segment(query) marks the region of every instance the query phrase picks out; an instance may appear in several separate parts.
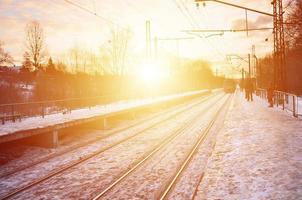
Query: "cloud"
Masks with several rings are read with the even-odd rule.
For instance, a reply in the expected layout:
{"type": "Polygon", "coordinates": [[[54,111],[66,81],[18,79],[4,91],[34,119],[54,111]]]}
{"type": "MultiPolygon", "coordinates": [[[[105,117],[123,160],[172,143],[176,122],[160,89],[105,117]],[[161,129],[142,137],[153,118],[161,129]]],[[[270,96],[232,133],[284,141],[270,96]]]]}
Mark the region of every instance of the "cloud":
{"type": "Polygon", "coordinates": [[[100,22],[100,20],[96,20],[95,16],[86,13],[61,1],[52,0],[48,1],[41,1],[29,0],[25,1],[13,0],[0,0],[0,40],[4,41],[6,45],[6,49],[18,60],[21,59],[24,51],[25,29],[26,24],[33,20],[38,21],[44,29],[46,45],[48,50],[52,54],[65,50],[75,42],[84,43],[87,41],[91,44],[95,45],[99,42],[98,36],[102,39],[102,32],[101,27],[105,27],[104,23],[100,22]],[[90,42],[93,38],[95,42],[90,42]]]}
{"type": "MultiPolygon", "coordinates": [[[[36,20],[40,22],[45,32],[46,42],[50,55],[61,53],[65,51],[76,43],[80,45],[85,45],[92,49],[98,47],[105,41],[109,39],[111,25],[104,20],[82,10],[61,0],[0,0],[0,40],[4,40],[6,44],[6,48],[12,53],[14,57],[22,57],[24,51],[25,25],[32,20],[36,20]]],[[[132,1],[114,0],[109,0],[95,1],[95,6],[88,0],[78,0],[72,2],[77,2],[86,8],[93,10],[95,9],[98,14],[108,19],[116,22],[126,27],[130,26],[134,30],[135,45],[141,51],[145,44],[145,20],[151,20],[152,36],[165,37],[170,37],[183,36],[180,30],[191,28],[190,24],[187,19],[172,1],[155,0],[151,1],[143,0],[130,3],[132,1]]],[[[245,28],[245,20],[240,18],[244,14],[241,10],[210,3],[208,7],[202,8],[197,12],[195,4],[190,1],[186,1],[187,5],[196,21],[200,21],[200,24],[218,28],[230,28],[230,20],[238,18],[231,24],[233,28],[245,28]]],[[[268,13],[271,6],[268,0],[259,1],[251,0],[231,0],[234,3],[255,8],[259,7],[268,13]]],[[[249,14],[249,28],[264,27],[271,27],[270,18],[257,15],[249,14]]],[[[221,37],[221,42],[216,44],[217,48],[221,48],[235,50],[234,43],[241,34],[235,34],[231,39],[226,39],[225,36],[221,37]],[[220,43],[229,43],[230,48],[220,43]]],[[[213,54],[206,45],[199,45],[192,51],[189,47],[187,51],[190,54],[202,51],[202,54],[213,54]]],[[[167,42],[160,44],[174,52],[174,44],[167,42]]],[[[252,34],[258,36],[258,32],[252,34]]],[[[201,53],[195,53],[198,57],[201,53]]],[[[237,50],[242,51],[243,47],[237,50]]]]}
{"type": "Polygon", "coordinates": [[[272,17],[266,16],[260,16],[255,20],[254,25],[262,26],[263,25],[271,25],[272,23],[272,17]]]}
{"type": "MultiPolygon", "coordinates": [[[[272,22],[272,18],[270,17],[264,16],[260,16],[255,19],[257,20],[250,21],[252,20],[248,20],[248,27],[251,28],[269,28],[273,27],[272,22]]],[[[246,19],[242,18],[240,19],[233,20],[232,25],[232,29],[245,29],[246,25],[246,19]]]]}

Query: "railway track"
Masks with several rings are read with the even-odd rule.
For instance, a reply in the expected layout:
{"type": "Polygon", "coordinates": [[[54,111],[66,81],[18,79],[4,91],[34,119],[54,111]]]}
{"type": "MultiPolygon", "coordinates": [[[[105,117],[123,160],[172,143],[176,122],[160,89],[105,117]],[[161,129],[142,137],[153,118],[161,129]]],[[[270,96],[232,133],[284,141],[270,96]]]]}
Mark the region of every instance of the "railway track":
{"type": "MultiPolygon", "coordinates": [[[[186,133],[185,130],[189,129],[193,124],[200,120],[200,115],[197,115],[183,126],[172,134],[172,135],[164,140],[159,144],[150,152],[135,165],[130,169],[123,173],[113,182],[107,187],[101,191],[96,193],[92,199],[94,200],[103,198],[106,199],[111,198],[110,195],[106,196],[110,191],[115,194],[116,191],[111,191],[116,187],[124,180],[140,168],[141,170],[144,164],[153,157],[155,157],[155,154],[162,150],[167,145],[180,136],[186,133]]],[[[166,187],[166,189],[161,193],[157,199],[164,199],[176,182],[178,178],[189,162],[194,155],[199,146],[206,137],[211,128],[215,122],[223,107],[225,107],[227,100],[219,109],[213,118],[209,123],[204,129],[200,135],[197,142],[195,144],[182,165],[178,169],[176,174],[171,178],[170,182],[166,187]]],[[[127,188],[127,184],[126,186],[119,186],[122,188],[127,188]]],[[[216,101],[212,106],[216,105],[216,101]]],[[[127,196],[123,196],[123,198],[127,198],[127,196]]],[[[141,198],[146,198],[145,196],[141,198]]]]}
{"type": "MultiPolygon", "coordinates": [[[[221,112],[229,102],[230,101],[226,101],[220,108],[217,112],[213,118],[203,131],[199,138],[193,146],[190,151],[183,163],[181,164],[176,173],[172,176],[170,181],[169,182],[166,187],[161,194],[160,194],[158,199],[162,200],[167,199],[167,198],[169,194],[173,189],[177,183],[182,174],[186,169],[189,164],[198,151],[198,149],[200,146],[204,141],[208,135],[221,112]]],[[[201,178],[199,178],[197,185],[192,196],[192,199],[195,199],[195,197],[198,186],[202,180],[202,176],[200,176],[201,178]]]]}
{"type": "MultiPolygon", "coordinates": [[[[162,111],[151,116],[138,121],[129,125],[123,126],[109,131],[102,137],[94,138],[90,140],[80,143],[63,150],[59,152],[52,153],[42,158],[25,165],[14,168],[5,173],[1,174],[0,175],[0,179],[3,178],[7,177],[24,170],[30,168],[54,158],[70,152],[75,150],[92,144],[105,139],[112,136],[112,135],[125,131],[143,124],[143,123],[147,123],[159,117],[168,113],[173,112],[174,109],[175,111],[175,107],[170,108],[170,109],[162,111]]],[[[187,103],[176,106],[176,109],[179,108],[183,107],[187,103]]],[[[208,98],[208,96],[204,97],[202,98],[208,98]]]]}
{"type": "MultiPolygon", "coordinates": [[[[204,102],[212,97],[211,95],[210,97],[206,97],[199,101],[192,104],[191,105],[179,108],[177,111],[173,111],[172,114],[169,115],[157,122],[155,122],[151,125],[139,131],[138,131],[130,136],[125,138],[110,145],[97,151],[92,154],[87,155],[83,157],[79,160],[70,163],[59,169],[55,170],[43,177],[36,179],[29,184],[26,185],[10,192],[2,197],[0,199],[6,199],[14,196],[34,186],[55,176],[60,174],[69,169],[86,161],[87,160],[92,158],[106,151],[107,150],[116,146],[139,135],[144,133],[146,130],[151,129],[160,124],[164,123],[170,119],[180,114],[189,109],[193,109],[196,106],[204,102]]],[[[122,130],[126,129],[128,128],[124,128],[122,130]]],[[[134,125],[130,126],[133,127],[134,125]]]]}

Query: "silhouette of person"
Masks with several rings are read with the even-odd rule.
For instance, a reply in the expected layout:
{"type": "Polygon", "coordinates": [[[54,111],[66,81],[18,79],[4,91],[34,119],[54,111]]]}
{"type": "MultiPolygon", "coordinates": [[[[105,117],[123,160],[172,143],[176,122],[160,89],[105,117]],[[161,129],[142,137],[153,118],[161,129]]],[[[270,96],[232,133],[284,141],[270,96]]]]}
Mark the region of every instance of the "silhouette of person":
{"type": "Polygon", "coordinates": [[[247,78],[245,83],[245,87],[246,97],[247,101],[253,101],[253,83],[251,78],[247,78]]]}
{"type": "Polygon", "coordinates": [[[273,107],[273,102],[274,88],[272,82],[267,90],[267,98],[269,105],[269,107],[273,107]]]}

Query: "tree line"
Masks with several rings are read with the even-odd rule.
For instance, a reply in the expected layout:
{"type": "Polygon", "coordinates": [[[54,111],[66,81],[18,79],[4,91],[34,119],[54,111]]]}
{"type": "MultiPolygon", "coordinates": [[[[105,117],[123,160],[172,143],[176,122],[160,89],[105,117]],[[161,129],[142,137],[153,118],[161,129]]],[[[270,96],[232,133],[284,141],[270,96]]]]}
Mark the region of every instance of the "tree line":
{"type": "MultiPolygon", "coordinates": [[[[34,21],[27,24],[25,30],[25,50],[21,67],[18,71],[11,67],[0,67],[0,90],[1,94],[0,103],[12,103],[16,102],[50,100],[103,96],[120,94],[121,98],[131,98],[174,93],[213,87],[218,87],[222,85],[222,79],[214,76],[210,68],[210,64],[204,61],[196,60],[189,60],[172,70],[170,75],[158,91],[146,91],[138,81],[136,76],[128,72],[129,43],[132,36],[130,29],[125,30],[111,29],[111,38],[102,45],[99,54],[76,45],[67,52],[54,60],[47,53],[43,28],[39,22],[34,21]]],[[[0,66],[14,63],[14,59],[4,48],[4,44],[0,42],[0,66]]]]}

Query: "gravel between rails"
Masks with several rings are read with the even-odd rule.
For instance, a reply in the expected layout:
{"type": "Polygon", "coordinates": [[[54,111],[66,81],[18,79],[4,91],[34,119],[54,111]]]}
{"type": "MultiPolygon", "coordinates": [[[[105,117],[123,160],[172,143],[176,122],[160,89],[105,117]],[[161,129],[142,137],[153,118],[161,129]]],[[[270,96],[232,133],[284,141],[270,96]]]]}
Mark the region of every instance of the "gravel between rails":
{"type": "Polygon", "coordinates": [[[215,104],[217,106],[214,106],[203,115],[202,115],[198,121],[184,131],[184,134],[182,134],[154,155],[147,161],[140,166],[130,175],[125,178],[119,183],[111,190],[104,195],[99,198],[101,199],[157,199],[162,190],[162,186],[167,184],[167,182],[176,172],[180,163],[185,159],[192,145],[197,139],[202,131],[208,124],[211,120],[216,112],[217,108],[226,100],[225,96],[220,102],[215,104]]]}
{"type": "MultiPolygon", "coordinates": [[[[125,122],[123,126],[120,126],[111,130],[86,129],[78,130],[72,130],[72,131],[81,135],[79,137],[76,133],[74,136],[73,141],[66,145],[61,145],[55,149],[49,149],[34,147],[27,149],[23,158],[13,160],[13,161],[7,164],[0,166],[0,179],[7,177],[13,174],[31,167],[56,157],[72,151],[78,148],[89,145],[98,141],[104,138],[123,131],[136,126],[143,125],[143,123],[147,123],[151,120],[159,116],[164,115],[168,113],[177,109],[182,108],[200,100],[200,98],[196,99],[195,99],[170,108],[166,109],[162,111],[143,118],[142,119],[134,120],[134,122],[130,122],[130,124],[125,122]],[[86,134],[80,134],[84,132],[86,134]]],[[[205,96],[201,98],[207,98],[211,96],[205,96]]]]}
{"type": "MultiPolygon", "coordinates": [[[[152,144],[154,140],[158,140],[161,136],[160,131],[156,130],[152,130],[159,134],[147,134],[153,136],[146,139],[150,142],[141,142],[141,145],[138,145],[139,143],[131,141],[124,144],[118,145],[121,147],[114,147],[111,151],[105,152],[101,155],[96,158],[97,162],[90,161],[85,163],[85,165],[81,166],[75,167],[75,172],[70,173],[61,175],[57,177],[54,177],[50,180],[40,184],[40,185],[35,187],[39,188],[45,192],[40,193],[38,192],[38,197],[40,194],[47,195],[44,188],[48,188],[47,191],[50,190],[48,186],[42,186],[45,185],[49,185],[48,182],[51,182],[50,187],[55,191],[58,189],[73,186],[79,184],[83,186],[81,180],[77,181],[73,181],[67,185],[65,183],[70,181],[63,181],[65,176],[67,180],[71,178],[73,180],[78,178],[74,178],[73,174],[78,172],[87,171],[87,165],[93,167],[93,162],[97,167],[101,167],[97,163],[105,162],[101,166],[106,168],[103,169],[119,169],[120,165],[127,163],[127,161],[131,163],[132,160],[128,158],[128,155],[123,152],[129,152],[129,147],[130,145],[134,153],[136,151],[138,152],[134,155],[138,154],[142,154],[145,150],[147,144],[152,144]],[[110,152],[115,149],[118,149],[117,153],[118,158],[119,159],[115,160],[113,156],[110,156],[110,152]],[[124,159],[124,161],[116,166],[114,168],[111,163],[116,164],[116,162],[114,161],[120,161],[124,159]],[[132,148],[133,144],[138,149],[136,150],[132,148]],[[159,138],[151,138],[156,136],[159,138]],[[60,186],[53,188],[59,184],[60,186]],[[119,148],[124,148],[120,150],[119,148]],[[107,158],[104,160],[105,156],[107,158]]],[[[36,173],[38,173],[41,168],[38,168],[36,172],[29,172],[28,176],[34,178],[36,177],[36,173]]],[[[93,172],[97,171],[94,167],[92,171],[88,169],[89,174],[92,172],[91,176],[93,177],[96,175],[93,172]]],[[[24,193],[29,194],[33,194],[36,192],[27,192],[27,191],[15,197],[20,196],[22,200],[24,193]]],[[[68,155],[69,158],[75,156],[79,157],[78,152],[73,155],[68,155]]],[[[49,165],[57,166],[58,163],[51,162],[49,165]]],[[[84,178],[81,173],[76,177],[84,178]]],[[[74,187],[78,189],[75,190],[77,194],[80,188],[74,187]]],[[[18,177],[16,177],[11,181],[18,180],[18,177]]],[[[111,138],[112,142],[118,138],[111,138]]],[[[106,176],[111,177],[107,176],[113,173],[105,173],[106,176]]],[[[178,124],[182,122],[182,120],[176,122],[178,124]]],[[[88,153],[85,151],[79,151],[84,153],[82,154],[88,153]]],[[[65,188],[63,194],[65,191],[70,194],[65,188]]],[[[29,199],[33,198],[33,196],[26,198],[29,199]]],[[[85,172],[85,177],[89,177],[85,172]]],[[[63,199],[69,195],[62,197],[63,199]]],[[[70,189],[72,194],[73,189],[70,189]]],[[[136,140],[139,140],[139,136],[136,140]]],[[[19,177],[23,177],[21,174],[19,177]]],[[[91,182],[91,178],[88,182],[91,182]]],[[[103,144],[97,144],[100,145],[105,145],[103,144]]],[[[144,137],[140,139],[142,140],[144,138],[144,137]]],[[[164,127],[167,128],[166,125],[164,127]]],[[[73,169],[70,170],[73,171],[73,169]]],[[[94,147],[89,147],[92,148],[94,147]]],[[[57,161],[60,162],[62,161],[57,161]]]]}
{"type": "Polygon", "coordinates": [[[232,98],[227,104],[221,111],[216,120],[202,144],[197,149],[191,160],[183,171],[173,187],[168,194],[164,199],[172,199],[170,200],[179,199],[194,199],[199,185],[202,180],[205,170],[207,166],[208,160],[212,154],[216,141],[217,134],[221,129],[223,127],[224,121],[230,110],[234,101],[234,95],[232,98]]]}

